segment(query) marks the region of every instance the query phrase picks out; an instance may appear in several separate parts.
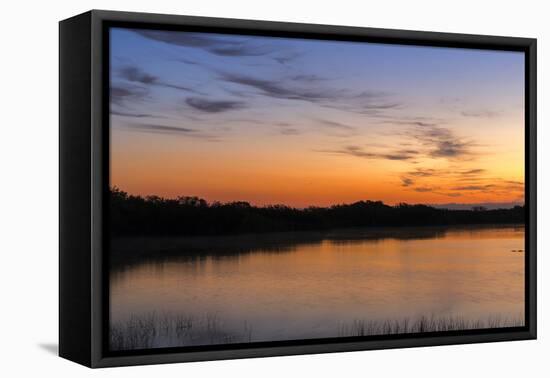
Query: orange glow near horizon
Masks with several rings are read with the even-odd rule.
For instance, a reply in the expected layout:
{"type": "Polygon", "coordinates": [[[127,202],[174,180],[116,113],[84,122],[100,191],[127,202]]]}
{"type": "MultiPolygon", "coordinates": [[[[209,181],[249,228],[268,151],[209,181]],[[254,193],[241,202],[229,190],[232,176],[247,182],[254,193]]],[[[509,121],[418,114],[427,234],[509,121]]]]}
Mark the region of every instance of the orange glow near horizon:
{"type": "MultiPolygon", "coordinates": [[[[511,143],[508,138],[492,139],[480,144],[479,155],[469,160],[446,160],[425,158],[413,161],[367,159],[335,152],[324,152],[322,139],[304,135],[292,143],[278,135],[252,141],[200,142],[166,135],[132,134],[124,130],[112,132],[111,184],[131,194],[145,196],[153,194],[168,198],[180,196],[197,196],[211,202],[247,201],[255,205],[283,204],[295,207],[322,206],[366,200],[380,200],[388,204],[409,203],[441,204],[448,203],[492,203],[523,202],[523,142],[521,133],[512,137],[521,141],[520,148],[507,150],[504,146],[511,143]],[[131,139],[131,148],[116,147],[127,143],[131,139]]],[[[394,143],[400,143],[397,137],[394,143]]]]}

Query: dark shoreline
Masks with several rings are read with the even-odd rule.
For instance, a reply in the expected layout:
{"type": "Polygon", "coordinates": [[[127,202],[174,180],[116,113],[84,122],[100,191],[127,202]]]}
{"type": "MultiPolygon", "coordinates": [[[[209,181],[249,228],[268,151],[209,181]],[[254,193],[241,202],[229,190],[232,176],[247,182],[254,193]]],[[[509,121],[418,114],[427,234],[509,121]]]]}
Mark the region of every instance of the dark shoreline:
{"type": "Polygon", "coordinates": [[[232,235],[303,231],[308,232],[328,232],[332,230],[369,227],[396,227],[441,226],[492,224],[516,224],[525,222],[525,207],[519,205],[512,208],[492,209],[476,206],[468,210],[458,210],[442,209],[427,205],[402,203],[395,205],[388,205],[380,201],[363,200],[353,203],[336,204],[326,207],[310,207],[298,209],[282,204],[267,205],[258,207],[244,201],[222,203],[216,202],[210,203],[198,197],[180,197],[169,199],[156,196],[133,196],[114,187],[109,194],[109,224],[110,232],[114,237],[133,236],[185,236],[232,235]]]}

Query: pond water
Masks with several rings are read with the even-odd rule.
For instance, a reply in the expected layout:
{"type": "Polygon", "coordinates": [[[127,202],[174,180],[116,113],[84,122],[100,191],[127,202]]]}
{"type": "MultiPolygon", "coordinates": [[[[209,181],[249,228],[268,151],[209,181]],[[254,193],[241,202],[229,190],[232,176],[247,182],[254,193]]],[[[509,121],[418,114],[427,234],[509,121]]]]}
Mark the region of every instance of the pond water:
{"type": "Polygon", "coordinates": [[[110,280],[111,349],[127,349],[318,338],[386,333],[524,325],[524,226],[472,226],[460,228],[435,227],[358,229],[320,233],[287,233],[206,238],[164,239],[127,239],[113,241],[110,280]]]}

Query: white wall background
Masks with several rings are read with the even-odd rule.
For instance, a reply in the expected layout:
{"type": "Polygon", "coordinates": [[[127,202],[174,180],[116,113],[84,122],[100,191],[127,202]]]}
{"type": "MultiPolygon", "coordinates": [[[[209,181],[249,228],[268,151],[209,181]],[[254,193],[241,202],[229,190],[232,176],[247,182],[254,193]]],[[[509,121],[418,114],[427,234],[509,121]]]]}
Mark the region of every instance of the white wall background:
{"type": "Polygon", "coordinates": [[[547,128],[550,75],[546,69],[550,62],[550,29],[545,1],[484,1],[390,0],[376,1],[224,0],[167,1],[163,0],[27,1],[4,1],[1,22],[0,95],[2,99],[0,123],[0,252],[0,374],[4,377],[31,376],[79,377],[84,376],[133,377],[158,376],[245,377],[316,376],[320,377],[351,376],[461,377],[470,376],[502,377],[549,376],[550,327],[545,318],[549,312],[549,302],[542,299],[549,292],[550,270],[547,264],[549,201],[545,195],[550,189],[545,163],[550,164],[549,133],[547,128]],[[119,10],[361,26],[533,37],[538,38],[539,172],[539,341],[530,341],[302,356],[95,370],[87,369],[55,356],[57,344],[58,152],[58,21],[93,8],[119,10]]]}

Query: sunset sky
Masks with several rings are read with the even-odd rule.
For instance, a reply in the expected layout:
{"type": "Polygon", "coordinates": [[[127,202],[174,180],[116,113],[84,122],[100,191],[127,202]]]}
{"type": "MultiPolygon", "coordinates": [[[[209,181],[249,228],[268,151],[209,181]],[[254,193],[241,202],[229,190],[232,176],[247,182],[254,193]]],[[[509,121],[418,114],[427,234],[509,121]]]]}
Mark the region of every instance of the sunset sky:
{"type": "Polygon", "coordinates": [[[120,29],[116,28],[111,31],[111,185],[135,195],[197,196],[210,201],[247,201],[255,205],[284,204],[297,207],[322,206],[366,200],[380,200],[392,205],[401,202],[435,204],[524,203],[524,54],[516,52],[442,48],[180,32],[120,29]]]}

